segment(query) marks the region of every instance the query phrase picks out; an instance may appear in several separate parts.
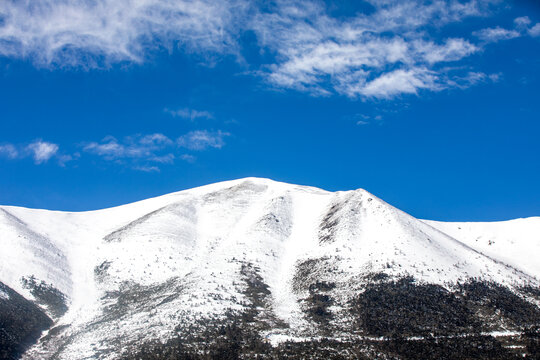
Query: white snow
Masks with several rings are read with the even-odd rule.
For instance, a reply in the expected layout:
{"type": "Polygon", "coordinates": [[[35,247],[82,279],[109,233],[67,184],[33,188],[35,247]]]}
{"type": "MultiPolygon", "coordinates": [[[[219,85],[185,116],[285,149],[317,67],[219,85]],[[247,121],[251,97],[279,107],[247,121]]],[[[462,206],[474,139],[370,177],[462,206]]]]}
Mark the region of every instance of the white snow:
{"type": "MultiPolygon", "coordinates": [[[[326,337],[318,336],[292,336],[281,334],[277,334],[269,333],[264,337],[271,345],[275,347],[282,343],[289,342],[299,342],[318,341],[323,339],[346,342],[357,341],[359,340],[377,341],[383,342],[388,340],[388,338],[383,336],[355,335],[342,336],[338,337],[324,336],[326,337]]],[[[516,331],[494,331],[490,332],[480,332],[479,335],[496,337],[516,337],[522,335],[522,332],[516,331]]],[[[463,334],[441,335],[434,336],[433,333],[428,339],[441,339],[460,338],[470,336],[470,333],[465,333],[463,334]]],[[[403,339],[410,340],[425,340],[426,336],[408,336],[403,339]]],[[[505,346],[511,348],[514,346],[505,346]]],[[[520,345],[514,347],[521,347],[520,345]]]]}
{"type": "MultiPolygon", "coordinates": [[[[539,218],[503,222],[499,225],[470,223],[464,224],[421,221],[393,207],[363,190],[333,193],[310,187],[286,184],[264,179],[248,178],[205,186],[113,208],[79,213],[38,210],[7,206],[0,207],[0,261],[0,281],[29,298],[31,294],[21,285],[21,277],[33,276],[56,287],[69,298],[69,310],[57,323],[70,325],[64,338],[72,338],[59,355],[60,359],[91,358],[101,351],[121,351],[127,342],[140,342],[145,339],[167,339],[179,323],[189,324],[207,316],[223,317],[228,309],[241,309],[248,300],[243,291],[246,286],[244,271],[255,271],[268,286],[271,293],[270,302],[261,314],[273,315],[290,326],[271,335],[272,342],[315,335],[301,308],[301,300],[307,296],[306,286],[317,281],[337,283],[335,306],[343,306],[361,288],[362,278],[367,272],[384,272],[391,275],[411,274],[420,281],[442,284],[476,277],[511,285],[530,282],[540,275],[538,262],[540,225],[539,218]],[[107,311],[118,304],[114,294],[134,288],[145,296],[144,303],[131,302],[112,320],[106,320],[107,311]],[[308,270],[300,285],[294,282],[299,266],[308,270]],[[486,246],[488,237],[496,242],[486,246]]],[[[28,358],[44,357],[55,350],[38,343],[28,354],[28,358]]]]}
{"type": "Polygon", "coordinates": [[[429,221],[425,220],[424,222],[457,239],[470,247],[503,263],[507,264],[528,274],[540,279],[540,217],[533,217],[497,222],[445,222],[429,221]]]}
{"type": "Polygon", "coordinates": [[[298,296],[292,291],[292,282],[296,264],[301,259],[309,256],[310,251],[318,246],[317,232],[322,216],[328,205],[330,199],[328,193],[302,190],[289,194],[288,212],[279,218],[285,220],[290,219],[292,225],[288,236],[281,249],[281,257],[278,263],[276,271],[267,278],[274,298],[274,311],[279,318],[296,327],[305,327],[309,326],[304,321],[298,300],[298,296]]]}

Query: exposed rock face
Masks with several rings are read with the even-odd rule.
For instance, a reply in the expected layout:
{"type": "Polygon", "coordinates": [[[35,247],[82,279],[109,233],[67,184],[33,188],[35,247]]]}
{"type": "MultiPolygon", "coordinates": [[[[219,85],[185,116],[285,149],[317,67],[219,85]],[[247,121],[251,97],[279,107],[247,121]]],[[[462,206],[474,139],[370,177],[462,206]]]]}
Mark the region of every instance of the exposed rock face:
{"type": "Polygon", "coordinates": [[[26,299],[4,284],[0,282],[0,359],[18,359],[24,351],[38,340],[42,332],[52,326],[53,322],[37,305],[26,299]]]}

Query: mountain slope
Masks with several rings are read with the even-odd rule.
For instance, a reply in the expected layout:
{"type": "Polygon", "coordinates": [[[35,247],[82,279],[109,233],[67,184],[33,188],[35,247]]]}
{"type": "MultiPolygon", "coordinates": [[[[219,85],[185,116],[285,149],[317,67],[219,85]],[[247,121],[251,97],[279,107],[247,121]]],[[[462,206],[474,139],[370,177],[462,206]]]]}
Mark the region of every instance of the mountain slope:
{"type": "Polygon", "coordinates": [[[423,221],[432,226],[477,250],[504,263],[508,264],[516,268],[540,278],[540,261],[536,258],[540,252],[540,217],[530,217],[532,218],[518,219],[508,221],[492,222],[479,222],[475,223],[467,222],[449,222],[423,221]]]}
{"type": "MultiPolygon", "coordinates": [[[[55,328],[25,354],[27,358],[88,359],[92,358],[113,359],[141,351],[141,344],[178,340],[187,352],[201,353],[200,345],[217,334],[226,334],[239,327],[241,333],[264,347],[267,341],[275,345],[284,341],[383,335],[387,333],[358,319],[370,312],[372,302],[364,303],[365,297],[384,294],[386,287],[406,289],[402,295],[411,303],[435,293],[467,312],[467,317],[451,325],[465,332],[478,316],[472,313],[473,301],[460,304],[453,292],[459,284],[480,280],[490,285],[483,290],[527,300],[521,307],[527,308],[535,296],[517,295],[522,287],[538,288],[538,268],[519,266],[519,259],[504,259],[504,254],[489,251],[451,236],[443,224],[415,219],[363,190],[333,193],[314,188],[280,183],[264,179],[249,178],[201,187],[114,208],[82,213],[68,213],[0,206],[0,226],[2,247],[11,250],[0,253],[0,281],[41,306],[56,321],[55,328]],[[59,299],[65,301],[67,312],[55,312],[59,299]],[[411,278],[420,286],[400,280],[411,278]],[[50,296],[39,296],[44,288],[50,296]]],[[[496,329],[503,330],[511,328],[537,308],[533,306],[526,316],[509,315],[496,329]]],[[[530,251],[535,242],[523,242],[522,254],[530,251]]],[[[403,328],[414,336],[420,328],[403,328]]],[[[473,294],[477,286],[467,289],[473,294]]]]}

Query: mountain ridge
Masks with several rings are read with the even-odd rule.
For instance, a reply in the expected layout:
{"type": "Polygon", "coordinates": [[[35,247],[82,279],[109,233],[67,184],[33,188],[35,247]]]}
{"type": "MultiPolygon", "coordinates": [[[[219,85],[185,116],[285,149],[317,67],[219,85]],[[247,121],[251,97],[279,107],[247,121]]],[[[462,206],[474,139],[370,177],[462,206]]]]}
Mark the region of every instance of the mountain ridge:
{"type": "MultiPolygon", "coordinates": [[[[85,212],[63,212],[0,206],[0,227],[3,245],[11,251],[1,256],[0,281],[26,298],[38,303],[55,322],[55,331],[46,333],[41,341],[28,350],[25,357],[86,358],[115,359],[149,341],[165,342],[183,334],[204,332],[227,323],[227,319],[240,317],[254,328],[252,337],[260,337],[277,346],[294,338],[303,339],[330,338],[377,334],[382,330],[369,330],[365,321],[354,331],[356,304],[370,305],[359,299],[373,289],[376,293],[395,283],[410,292],[423,291],[441,293],[458,306],[453,292],[462,285],[481,280],[505,296],[511,296],[498,288],[519,294],[523,287],[538,288],[539,276],[534,267],[516,268],[518,260],[503,262],[500,252],[483,253],[469,238],[464,242],[456,238],[455,225],[416,219],[362,189],[340,192],[331,192],[311,187],[287,184],[259,178],[247,178],[198,187],[112,208],[85,212]],[[65,300],[67,312],[63,314],[52,311],[61,299],[65,300]],[[45,293],[50,303],[45,303],[36,295],[45,293]],[[410,278],[420,287],[401,280],[410,278]]],[[[499,329],[515,329],[522,317],[512,315],[499,329]]],[[[535,296],[520,295],[533,304],[535,296]]],[[[473,307],[472,299],[460,308],[473,307]]],[[[467,315],[470,323],[476,315],[467,315]]]]}

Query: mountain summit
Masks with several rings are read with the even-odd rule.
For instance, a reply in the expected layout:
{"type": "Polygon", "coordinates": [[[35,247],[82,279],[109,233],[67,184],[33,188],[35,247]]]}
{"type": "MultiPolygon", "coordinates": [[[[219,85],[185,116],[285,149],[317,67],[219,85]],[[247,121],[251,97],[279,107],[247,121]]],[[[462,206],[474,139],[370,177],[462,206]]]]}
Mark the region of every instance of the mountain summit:
{"type": "Polygon", "coordinates": [[[538,355],[536,332],[527,337],[540,323],[540,268],[537,259],[540,249],[540,217],[495,223],[449,223],[419,220],[397,209],[364,190],[333,192],[254,177],[200,187],[109,209],[75,213],[0,206],[0,320],[5,334],[0,336],[0,358],[51,359],[254,358],[444,358],[446,353],[468,352],[474,358],[507,358],[538,355]]]}

